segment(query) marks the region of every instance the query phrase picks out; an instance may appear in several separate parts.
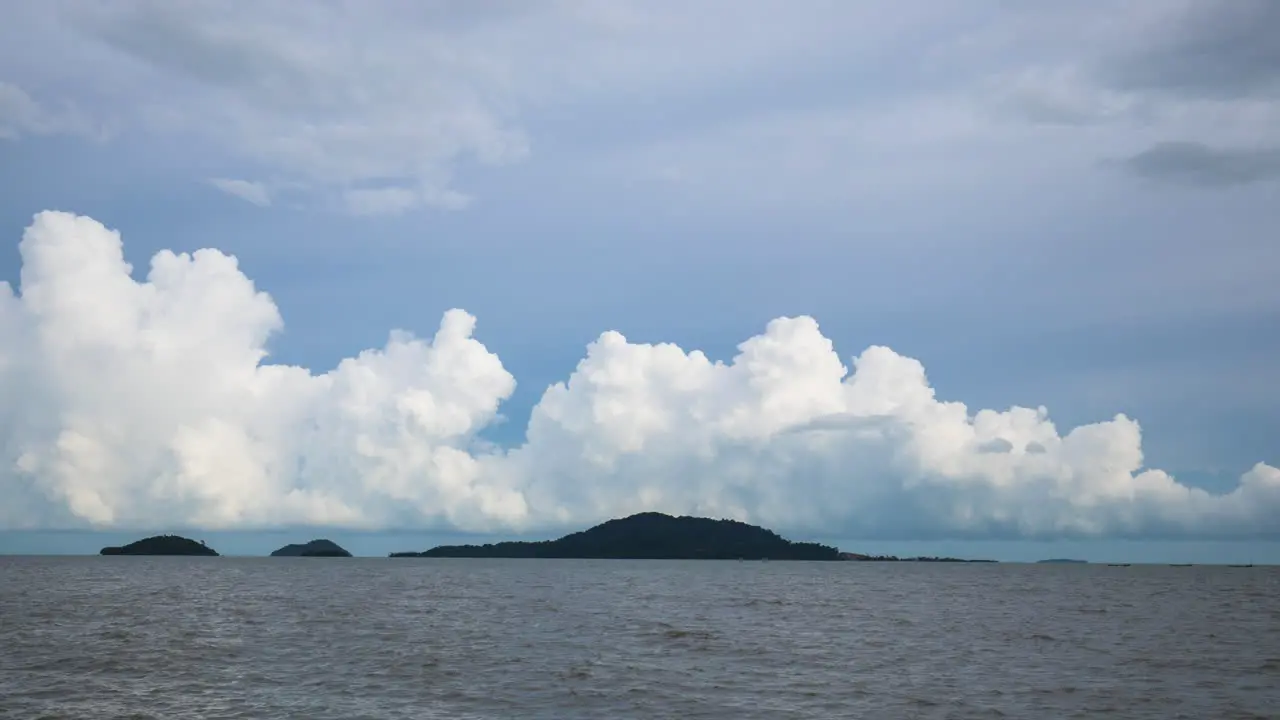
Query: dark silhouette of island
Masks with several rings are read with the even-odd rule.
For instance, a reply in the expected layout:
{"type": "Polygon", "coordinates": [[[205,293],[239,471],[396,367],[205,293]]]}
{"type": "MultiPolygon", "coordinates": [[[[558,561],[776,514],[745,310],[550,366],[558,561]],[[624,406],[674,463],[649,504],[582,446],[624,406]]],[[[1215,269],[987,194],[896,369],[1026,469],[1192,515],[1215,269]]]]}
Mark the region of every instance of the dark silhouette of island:
{"type": "Polygon", "coordinates": [[[198,542],[184,537],[173,535],[160,535],[145,538],[123,546],[109,546],[101,549],[100,555],[166,555],[189,556],[219,556],[217,552],[202,541],[198,542]]]}
{"type": "Polygon", "coordinates": [[[1052,558],[1054,559],[1046,559],[1037,561],[1037,564],[1086,564],[1090,561],[1078,559],[1052,558]]]}
{"type": "Polygon", "coordinates": [[[683,516],[677,517],[655,512],[646,512],[619,519],[610,520],[594,527],[553,540],[529,542],[514,541],[480,545],[444,545],[421,552],[392,552],[390,557],[462,558],[616,559],[790,560],[836,561],[841,559],[837,548],[815,543],[789,541],[769,530],[737,521],[683,516]]]}
{"type": "Polygon", "coordinates": [[[900,557],[892,555],[870,555],[848,552],[841,552],[839,559],[849,561],[872,562],[929,562],[952,563],[993,563],[998,561],[986,559],[968,559],[949,557],[928,556],[900,557]]]}
{"type": "Polygon", "coordinates": [[[352,557],[351,553],[330,540],[324,539],[317,539],[301,544],[289,544],[271,553],[270,557],[352,557]]]}

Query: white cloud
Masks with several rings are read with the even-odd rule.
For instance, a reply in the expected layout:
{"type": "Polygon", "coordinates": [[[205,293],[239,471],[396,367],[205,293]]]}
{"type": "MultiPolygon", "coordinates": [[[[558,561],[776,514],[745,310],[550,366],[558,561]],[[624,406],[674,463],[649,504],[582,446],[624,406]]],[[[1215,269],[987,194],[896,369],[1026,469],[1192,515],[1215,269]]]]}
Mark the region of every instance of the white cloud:
{"type": "Polygon", "coordinates": [[[0,288],[0,496],[0,526],[257,527],[292,523],[503,530],[581,525],[642,509],[737,517],[778,527],[852,535],[1048,536],[1077,534],[1209,537],[1275,533],[1280,501],[1280,469],[1258,463],[1229,495],[1210,495],[1143,465],[1140,426],[1124,416],[1060,433],[1041,409],[978,410],[937,399],[919,362],[874,345],[853,359],[851,373],[812,318],[779,318],[724,364],[672,345],[635,345],[616,332],[602,333],[566,382],[549,387],[532,414],[525,444],[503,451],[478,440],[516,384],[499,359],[472,336],[476,320],[461,310],[449,311],[429,341],[393,332],[385,346],[348,359],[326,374],[265,363],[267,339],[283,327],[276,306],[221,252],[157,253],[144,283],[132,280],[119,235],[86,217],[48,211],[38,215],[23,237],[21,292],[0,288]]]}
{"type": "Polygon", "coordinates": [[[238,179],[214,178],[209,181],[213,186],[226,193],[261,207],[267,206],[271,204],[270,194],[266,187],[263,183],[238,179]]]}

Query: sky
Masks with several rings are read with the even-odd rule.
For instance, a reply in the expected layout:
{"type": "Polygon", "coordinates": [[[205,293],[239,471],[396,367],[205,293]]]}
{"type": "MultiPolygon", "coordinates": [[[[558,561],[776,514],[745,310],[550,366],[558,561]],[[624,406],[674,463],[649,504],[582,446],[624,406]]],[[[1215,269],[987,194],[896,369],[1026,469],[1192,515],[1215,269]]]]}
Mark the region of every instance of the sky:
{"type": "Polygon", "coordinates": [[[13,5],[0,28],[0,500],[0,552],[92,552],[107,542],[157,531],[198,532],[242,553],[263,553],[300,536],[342,537],[372,555],[447,538],[551,537],[641,509],[739,519],[857,551],[967,554],[1020,560],[1069,553],[1110,560],[1280,562],[1280,43],[1280,4],[1264,0],[1092,0],[1088,3],[584,0],[216,2],[51,0],[13,5]]]}

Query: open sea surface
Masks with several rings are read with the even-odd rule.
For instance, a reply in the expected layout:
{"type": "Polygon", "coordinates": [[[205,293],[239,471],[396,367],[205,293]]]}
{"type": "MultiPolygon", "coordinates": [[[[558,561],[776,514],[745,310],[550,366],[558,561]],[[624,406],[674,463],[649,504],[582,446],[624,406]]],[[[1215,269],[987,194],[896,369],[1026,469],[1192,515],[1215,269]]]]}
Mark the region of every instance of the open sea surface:
{"type": "Polygon", "coordinates": [[[0,718],[441,719],[808,718],[1195,718],[1280,718],[1280,568],[971,564],[146,557],[0,557],[0,718]]]}

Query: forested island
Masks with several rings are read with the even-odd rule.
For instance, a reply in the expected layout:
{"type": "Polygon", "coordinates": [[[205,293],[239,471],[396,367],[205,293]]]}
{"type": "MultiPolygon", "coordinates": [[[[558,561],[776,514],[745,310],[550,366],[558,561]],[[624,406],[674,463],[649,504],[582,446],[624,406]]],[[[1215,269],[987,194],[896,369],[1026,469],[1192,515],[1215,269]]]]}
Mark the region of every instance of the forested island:
{"type": "Polygon", "coordinates": [[[159,535],[142,539],[123,546],[109,546],[101,549],[100,555],[156,555],[179,556],[219,556],[217,552],[202,541],[198,542],[184,537],[173,535],[159,535]]]}
{"type": "Polygon", "coordinates": [[[842,555],[836,548],[815,543],[789,541],[767,529],[732,520],[721,520],[647,512],[608,521],[594,527],[553,540],[528,542],[516,541],[479,545],[444,545],[421,552],[393,552],[390,557],[463,558],[622,559],[788,560],[839,561],[842,555]]]}
{"type": "Polygon", "coordinates": [[[269,555],[273,557],[352,557],[351,553],[335,543],[326,539],[315,539],[303,544],[289,544],[274,551],[269,555]]]}
{"type": "Polygon", "coordinates": [[[1088,564],[1088,560],[1063,558],[1052,558],[1037,561],[1037,564],[1088,564]]]}

